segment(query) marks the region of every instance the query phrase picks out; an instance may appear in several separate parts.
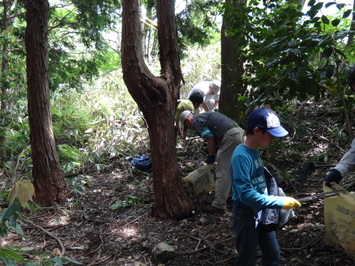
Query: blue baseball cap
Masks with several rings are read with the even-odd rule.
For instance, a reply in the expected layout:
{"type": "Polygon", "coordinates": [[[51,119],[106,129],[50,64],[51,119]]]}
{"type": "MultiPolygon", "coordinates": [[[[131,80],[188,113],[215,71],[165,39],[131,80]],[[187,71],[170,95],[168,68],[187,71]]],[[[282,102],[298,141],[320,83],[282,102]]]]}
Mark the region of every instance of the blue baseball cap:
{"type": "Polygon", "coordinates": [[[275,112],[270,109],[268,109],[263,107],[253,111],[249,116],[247,122],[248,127],[256,127],[263,128],[271,135],[275,137],[285,137],[289,132],[282,127],[279,119],[275,112]]]}

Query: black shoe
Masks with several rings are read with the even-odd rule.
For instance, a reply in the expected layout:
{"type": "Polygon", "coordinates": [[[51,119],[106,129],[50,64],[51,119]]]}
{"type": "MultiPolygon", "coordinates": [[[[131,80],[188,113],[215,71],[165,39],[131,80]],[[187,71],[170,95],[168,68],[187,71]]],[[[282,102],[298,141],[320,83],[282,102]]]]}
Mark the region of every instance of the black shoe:
{"type": "Polygon", "coordinates": [[[221,209],[213,206],[212,205],[209,205],[201,207],[201,211],[204,213],[219,213],[223,214],[225,213],[225,209],[221,209]]]}

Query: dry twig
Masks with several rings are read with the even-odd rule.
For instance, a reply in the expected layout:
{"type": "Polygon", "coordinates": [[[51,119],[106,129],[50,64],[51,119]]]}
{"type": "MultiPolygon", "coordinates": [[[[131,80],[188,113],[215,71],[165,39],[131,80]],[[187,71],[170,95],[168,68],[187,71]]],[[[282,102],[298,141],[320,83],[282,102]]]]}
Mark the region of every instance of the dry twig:
{"type": "Polygon", "coordinates": [[[183,252],[176,252],[176,255],[178,255],[192,254],[208,249],[209,249],[215,245],[230,241],[235,239],[233,236],[232,238],[224,239],[216,242],[212,244],[202,248],[196,250],[183,252]]]}
{"type": "Polygon", "coordinates": [[[63,244],[60,239],[49,232],[42,227],[38,225],[37,225],[28,219],[24,219],[25,222],[29,223],[35,227],[41,230],[51,237],[55,239],[59,244],[61,248],[60,256],[64,256],[65,250],[65,248],[63,244]]]}

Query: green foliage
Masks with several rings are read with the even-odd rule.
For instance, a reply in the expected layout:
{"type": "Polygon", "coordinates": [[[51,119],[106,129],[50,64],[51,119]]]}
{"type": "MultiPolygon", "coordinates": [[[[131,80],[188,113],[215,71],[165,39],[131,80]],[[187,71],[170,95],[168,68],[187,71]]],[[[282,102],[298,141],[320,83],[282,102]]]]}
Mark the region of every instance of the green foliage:
{"type": "Polygon", "coordinates": [[[118,56],[112,57],[112,54],[107,53],[108,45],[101,34],[113,27],[113,25],[119,21],[120,15],[116,10],[121,6],[120,1],[115,0],[97,1],[99,0],[81,1],[63,1],[51,8],[49,20],[50,25],[49,38],[49,60],[50,82],[52,90],[59,89],[63,90],[72,89],[82,89],[83,82],[91,81],[91,79],[99,74],[99,69],[107,69],[112,59],[118,56]]]}
{"type": "Polygon", "coordinates": [[[182,48],[182,49],[186,49],[187,45],[193,44],[197,44],[201,46],[206,46],[210,44],[212,40],[216,39],[218,32],[219,34],[218,24],[218,20],[220,1],[212,0],[204,1],[200,0],[196,0],[188,3],[186,7],[183,11],[176,15],[176,21],[178,30],[179,42],[182,48]]]}
{"type": "MultiPolygon", "coordinates": [[[[347,18],[350,14],[347,9],[343,14],[343,19],[324,16],[317,16],[324,3],[309,2],[309,10],[304,15],[296,5],[274,1],[265,2],[264,6],[260,6],[258,1],[252,1],[249,6],[241,6],[234,8],[227,6],[231,11],[227,19],[232,26],[229,34],[235,37],[238,49],[246,63],[244,81],[255,89],[249,96],[259,104],[263,102],[275,106],[281,106],[284,100],[296,98],[302,100],[312,96],[317,100],[328,91],[338,91],[338,79],[342,88],[346,86],[347,61],[355,47],[345,47],[344,38],[348,35],[347,28],[350,22],[347,18]]],[[[343,7],[337,4],[338,8],[343,7]]]]}
{"type": "Polygon", "coordinates": [[[8,119],[8,123],[6,129],[3,130],[5,136],[7,145],[6,146],[6,153],[10,161],[17,161],[18,156],[23,157],[29,156],[29,151],[26,147],[28,146],[29,140],[29,128],[28,117],[24,114],[19,111],[16,115],[14,112],[13,116],[17,120],[12,120],[8,119]]]}
{"type": "Polygon", "coordinates": [[[78,148],[64,144],[59,144],[58,147],[58,156],[60,160],[61,166],[62,171],[65,173],[73,172],[77,169],[81,169],[86,161],[86,158],[85,154],[78,149],[78,148]]]}
{"type": "Polygon", "coordinates": [[[140,143],[148,140],[148,133],[144,126],[142,116],[138,110],[135,103],[122,83],[121,73],[117,72],[111,72],[83,91],[79,92],[73,91],[64,95],[58,92],[53,95],[52,102],[53,126],[58,146],[59,156],[62,169],[66,172],[72,172],[81,167],[86,163],[92,163],[98,171],[102,168],[102,163],[104,164],[109,158],[114,156],[140,153],[141,148],[140,143]]]}
{"type": "Polygon", "coordinates": [[[4,264],[5,265],[9,266],[10,265],[16,265],[14,262],[16,261],[20,263],[25,263],[25,259],[21,256],[15,251],[9,249],[1,248],[0,249],[0,259],[4,264]]]}
{"type": "Polygon", "coordinates": [[[198,45],[194,45],[188,48],[186,51],[189,56],[181,61],[181,65],[182,71],[184,78],[185,83],[180,87],[181,98],[186,98],[189,92],[195,84],[201,81],[210,80],[221,80],[221,65],[220,50],[221,52],[220,42],[215,41],[210,45],[206,47],[199,47],[198,45]]]}
{"type": "Polygon", "coordinates": [[[78,95],[74,92],[68,92],[65,94],[54,94],[52,98],[52,114],[53,126],[57,142],[60,144],[65,143],[69,145],[73,145],[85,140],[82,139],[82,136],[86,130],[91,126],[89,124],[90,110],[83,108],[83,104],[76,102],[78,95]]]}
{"type": "MultiPolygon", "coordinates": [[[[28,208],[26,209],[32,210],[31,202],[34,195],[34,188],[32,184],[28,181],[18,181],[12,189],[8,196],[9,201],[9,205],[7,208],[0,210],[0,237],[7,237],[12,230],[22,235],[23,231],[21,227],[21,219],[23,218],[20,214],[21,207],[28,208]]],[[[0,260],[6,265],[15,265],[15,261],[22,263],[25,262],[24,258],[15,251],[8,249],[0,248],[0,260]]]]}
{"type": "Polygon", "coordinates": [[[12,229],[20,234],[24,234],[23,233],[22,229],[19,223],[20,217],[20,213],[19,213],[21,206],[20,201],[16,200],[7,208],[3,209],[0,213],[0,235],[1,237],[5,237],[9,234],[12,229]]]}
{"type": "Polygon", "coordinates": [[[108,208],[113,211],[125,208],[134,206],[139,205],[140,198],[138,197],[133,196],[129,195],[125,195],[125,199],[124,201],[118,200],[108,208]]]}
{"type": "Polygon", "coordinates": [[[70,193],[74,196],[82,195],[84,194],[86,190],[86,186],[90,187],[92,177],[91,176],[87,176],[79,175],[73,178],[67,178],[67,182],[70,188],[70,193]]]}

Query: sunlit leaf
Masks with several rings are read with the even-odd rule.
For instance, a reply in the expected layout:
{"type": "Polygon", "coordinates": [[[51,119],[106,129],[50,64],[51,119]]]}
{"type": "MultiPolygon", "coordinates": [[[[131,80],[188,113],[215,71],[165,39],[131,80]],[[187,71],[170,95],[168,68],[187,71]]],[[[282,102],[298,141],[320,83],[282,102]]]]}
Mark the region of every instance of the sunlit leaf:
{"type": "Polygon", "coordinates": [[[8,198],[10,206],[14,201],[17,197],[22,207],[25,207],[28,202],[28,201],[32,201],[33,197],[35,194],[35,190],[33,185],[30,181],[26,180],[21,180],[16,183],[10,192],[8,198]]]}

